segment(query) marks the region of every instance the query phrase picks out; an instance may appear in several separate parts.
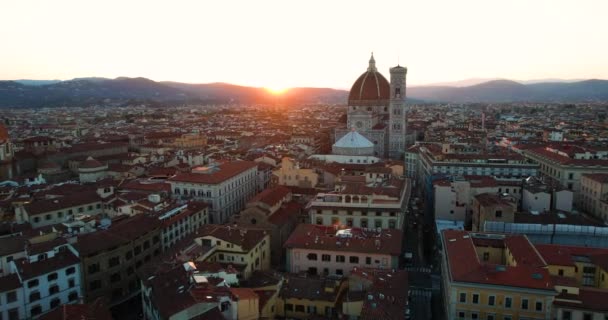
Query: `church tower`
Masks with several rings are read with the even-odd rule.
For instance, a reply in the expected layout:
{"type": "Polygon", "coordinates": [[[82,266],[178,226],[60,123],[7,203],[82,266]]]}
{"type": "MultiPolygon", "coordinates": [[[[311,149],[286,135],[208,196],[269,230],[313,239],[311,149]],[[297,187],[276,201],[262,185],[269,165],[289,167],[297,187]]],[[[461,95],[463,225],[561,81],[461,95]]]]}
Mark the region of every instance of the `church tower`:
{"type": "Polygon", "coordinates": [[[403,160],[406,144],[406,128],[407,122],[406,115],[407,111],[406,100],[406,82],[407,68],[398,65],[390,69],[390,79],[389,130],[389,158],[403,160]]]}

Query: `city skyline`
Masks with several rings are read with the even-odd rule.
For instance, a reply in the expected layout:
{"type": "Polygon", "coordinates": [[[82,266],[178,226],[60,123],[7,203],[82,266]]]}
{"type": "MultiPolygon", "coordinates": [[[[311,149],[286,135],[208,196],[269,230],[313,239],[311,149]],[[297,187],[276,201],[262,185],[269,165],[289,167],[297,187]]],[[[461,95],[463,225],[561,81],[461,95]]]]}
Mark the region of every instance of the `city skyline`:
{"type": "Polygon", "coordinates": [[[550,1],[495,3],[480,1],[419,3],[384,1],[376,4],[343,2],[321,3],[243,2],[204,4],[187,1],[174,5],[133,1],[125,4],[111,1],[82,4],[74,1],[39,3],[21,1],[1,5],[0,33],[6,49],[0,52],[0,79],[69,79],[81,77],[145,77],[157,81],[174,81],[192,83],[223,82],[249,86],[277,88],[302,87],[325,87],[348,89],[353,79],[366,68],[370,53],[374,51],[379,71],[388,76],[388,67],[400,64],[408,67],[408,85],[420,85],[474,78],[502,78],[515,80],[608,78],[608,61],[603,58],[608,50],[608,29],[603,24],[602,13],[608,11],[608,2],[584,1],[576,4],[566,1],[550,1]]]}

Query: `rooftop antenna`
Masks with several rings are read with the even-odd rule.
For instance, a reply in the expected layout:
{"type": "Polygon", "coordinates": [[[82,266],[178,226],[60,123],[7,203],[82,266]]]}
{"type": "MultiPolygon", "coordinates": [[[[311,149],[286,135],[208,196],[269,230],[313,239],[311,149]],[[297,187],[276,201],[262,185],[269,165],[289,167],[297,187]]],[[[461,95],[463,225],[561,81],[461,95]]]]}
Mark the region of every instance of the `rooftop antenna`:
{"type": "Polygon", "coordinates": [[[398,60],[398,66],[400,66],[400,53],[398,50],[398,58],[397,56],[398,60]]]}

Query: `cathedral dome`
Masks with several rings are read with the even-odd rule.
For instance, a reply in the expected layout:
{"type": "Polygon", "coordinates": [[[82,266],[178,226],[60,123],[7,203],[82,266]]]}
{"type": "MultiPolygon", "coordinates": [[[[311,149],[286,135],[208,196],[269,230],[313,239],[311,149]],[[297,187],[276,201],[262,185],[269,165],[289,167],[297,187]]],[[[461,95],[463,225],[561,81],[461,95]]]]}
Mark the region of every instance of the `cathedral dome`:
{"type": "Polygon", "coordinates": [[[348,106],[367,105],[379,105],[388,104],[390,97],[390,85],[387,79],[382,74],[377,71],[375,64],[375,60],[372,53],[367,71],[362,74],[355,82],[351,88],[349,95],[348,102],[348,106]]]}
{"type": "Polygon", "coordinates": [[[339,155],[349,155],[353,156],[374,155],[374,144],[365,137],[357,132],[353,128],[353,130],[345,135],[337,141],[332,147],[332,153],[339,155]]]}

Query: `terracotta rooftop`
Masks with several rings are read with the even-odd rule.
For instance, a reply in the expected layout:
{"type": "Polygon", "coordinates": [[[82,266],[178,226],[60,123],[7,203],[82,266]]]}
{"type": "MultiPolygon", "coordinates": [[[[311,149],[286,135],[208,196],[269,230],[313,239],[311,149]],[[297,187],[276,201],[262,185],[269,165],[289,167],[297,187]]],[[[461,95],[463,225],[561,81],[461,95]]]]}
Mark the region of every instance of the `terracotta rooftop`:
{"type": "Polygon", "coordinates": [[[608,290],[585,287],[580,287],[578,295],[567,294],[569,295],[562,294],[558,295],[554,301],[554,305],[560,306],[565,308],[582,309],[586,311],[594,311],[600,313],[608,312],[608,304],[605,302],[608,301],[608,290]]]}
{"type": "Polygon", "coordinates": [[[594,173],[592,174],[583,174],[583,176],[589,179],[603,184],[608,183],[608,173],[594,173]]]}
{"type": "Polygon", "coordinates": [[[248,202],[252,203],[257,202],[261,202],[266,204],[271,207],[277,204],[284,199],[287,195],[291,193],[290,189],[284,186],[277,186],[275,187],[266,189],[255,196],[248,202]]]}
{"type": "Polygon", "coordinates": [[[15,260],[15,264],[18,270],[18,272],[22,281],[40,276],[72,265],[76,265],[80,263],[80,259],[69,250],[61,250],[52,257],[40,261],[30,262],[25,258],[15,260]]]}
{"type": "MultiPolygon", "coordinates": [[[[100,197],[95,191],[83,191],[85,192],[76,193],[60,197],[50,199],[38,200],[24,205],[25,209],[30,216],[42,214],[53,211],[71,208],[73,207],[89,205],[98,202],[102,202],[100,197]]],[[[67,212],[63,213],[67,215],[67,212]]]]}
{"type": "Polygon", "coordinates": [[[92,157],[90,155],[86,160],[79,165],[79,169],[91,169],[104,167],[104,164],[103,164],[92,157]]]}
{"type": "Polygon", "coordinates": [[[241,227],[229,225],[213,225],[207,224],[202,227],[197,234],[200,237],[211,236],[224,241],[240,246],[247,251],[253,248],[261,242],[268,235],[266,231],[260,230],[248,230],[241,227]]]}
{"type": "Polygon", "coordinates": [[[526,152],[532,155],[546,159],[558,163],[562,165],[587,166],[601,166],[603,167],[608,166],[608,160],[602,159],[576,159],[565,156],[552,151],[550,151],[543,147],[538,148],[527,150],[526,152]]]}
{"type": "Polygon", "coordinates": [[[178,173],[173,177],[167,181],[196,183],[207,184],[219,184],[237,175],[257,166],[256,162],[244,161],[233,161],[224,163],[218,166],[217,169],[210,168],[211,172],[207,173],[178,173]]]}
{"type": "Polygon", "coordinates": [[[285,248],[304,248],[314,250],[319,250],[349,252],[374,253],[382,254],[397,255],[401,254],[403,233],[399,230],[393,229],[384,229],[379,232],[357,228],[345,229],[338,233],[338,229],[333,226],[327,226],[308,224],[300,224],[292,233],[284,245],[285,248]]]}
{"type": "Polygon", "coordinates": [[[549,265],[570,266],[574,266],[574,263],[578,257],[585,257],[592,263],[606,271],[608,271],[608,249],[600,248],[557,245],[547,244],[537,244],[535,247],[549,265]]]}
{"type": "Polygon", "coordinates": [[[553,292],[553,285],[548,272],[544,267],[542,258],[525,236],[517,235],[503,235],[477,234],[459,230],[445,230],[442,235],[448,263],[449,276],[451,281],[470,283],[477,283],[493,285],[545,290],[553,292]],[[503,239],[505,247],[511,252],[516,262],[516,266],[491,264],[480,261],[472,237],[494,237],[503,239]]]}
{"type": "Polygon", "coordinates": [[[308,277],[304,277],[293,275],[286,276],[286,281],[283,285],[280,291],[280,296],[286,299],[294,298],[299,299],[306,299],[316,301],[327,301],[334,302],[338,297],[339,291],[335,290],[332,292],[324,290],[326,287],[330,287],[334,289],[339,285],[336,280],[308,277]]]}
{"type": "Polygon", "coordinates": [[[474,197],[481,205],[485,207],[494,206],[515,206],[515,204],[499,195],[492,193],[483,193],[475,196],[474,197]]]}
{"type": "Polygon", "coordinates": [[[147,233],[159,228],[160,222],[157,218],[143,214],[139,214],[112,224],[107,230],[102,230],[91,233],[78,236],[76,246],[82,257],[85,256],[98,253],[105,250],[125,244],[147,233]]]}
{"type": "Polygon", "coordinates": [[[408,273],[403,270],[392,270],[368,269],[354,268],[351,274],[351,278],[354,275],[361,277],[366,278],[371,282],[371,286],[363,296],[363,305],[361,313],[361,319],[370,319],[403,320],[408,303],[408,273]]]}
{"type": "Polygon", "coordinates": [[[169,193],[171,189],[171,185],[163,181],[145,180],[132,180],[120,185],[120,190],[127,190],[149,192],[165,192],[169,193]]]}

